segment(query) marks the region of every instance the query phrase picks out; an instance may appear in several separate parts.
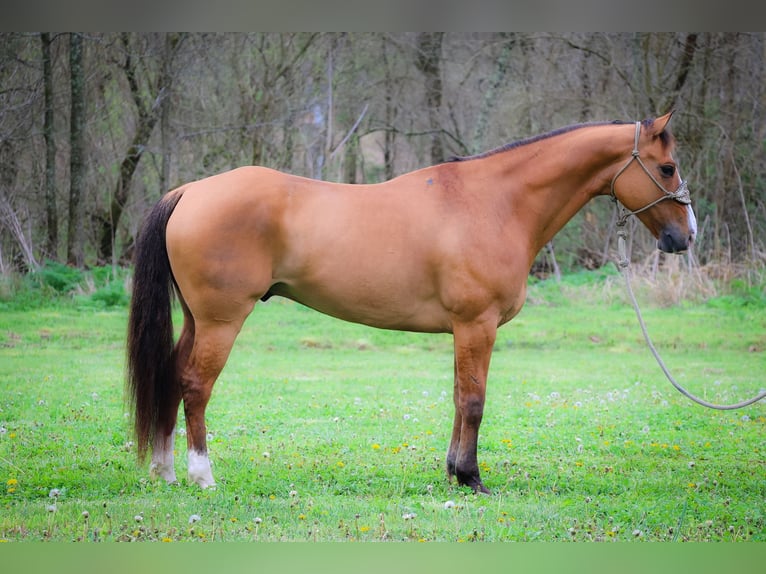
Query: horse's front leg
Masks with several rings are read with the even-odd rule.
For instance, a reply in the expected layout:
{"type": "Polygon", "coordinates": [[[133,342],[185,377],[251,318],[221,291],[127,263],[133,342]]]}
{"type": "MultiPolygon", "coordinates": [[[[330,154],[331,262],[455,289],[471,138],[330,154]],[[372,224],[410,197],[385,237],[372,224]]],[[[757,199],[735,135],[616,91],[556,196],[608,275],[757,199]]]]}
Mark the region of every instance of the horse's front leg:
{"type": "Polygon", "coordinates": [[[486,383],[491,354],[496,335],[496,322],[485,321],[461,324],[454,326],[455,367],[454,395],[455,413],[452,436],[447,456],[447,472],[449,477],[456,476],[458,484],[469,486],[476,492],[489,493],[480,478],[477,456],[477,445],[479,429],[482,420],[485,399],[486,383]]]}

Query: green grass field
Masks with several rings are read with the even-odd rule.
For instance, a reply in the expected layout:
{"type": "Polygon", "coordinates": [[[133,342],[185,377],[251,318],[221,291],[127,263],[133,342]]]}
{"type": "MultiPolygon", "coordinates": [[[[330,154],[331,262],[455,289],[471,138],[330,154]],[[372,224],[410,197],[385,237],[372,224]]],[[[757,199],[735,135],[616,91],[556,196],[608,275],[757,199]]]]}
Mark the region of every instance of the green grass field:
{"type": "MultiPolygon", "coordinates": [[[[0,309],[0,539],[10,541],[210,541],[214,540],[303,541],[487,541],[766,540],[766,403],[731,412],[711,411],[690,403],[670,386],[646,349],[633,313],[617,287],[598,281],[575,283],[532,285],[529,303],[515,320],[500,330],[492,362],[478,456],[484,481],[494,494],[481,496],[447,482],[443,464],[453,417],[451,337],[380,331],[338,321],[280,299],[255,307],[216,386],[208,412],[209,447],[218,488],[204,491],[186,483],[185,439],[179,435],[176,466],[181,485],[148,482],[148,468],[137,466],[123,396],[123,351],[127,309],[63,304],[44,305],[31,310],[0,309]]],[[[766,307],[723,300],[645,310],[646,321],[671,370],[693,392],[716,402],[734,402],[753,395],[766,385],[766,307]]]]}

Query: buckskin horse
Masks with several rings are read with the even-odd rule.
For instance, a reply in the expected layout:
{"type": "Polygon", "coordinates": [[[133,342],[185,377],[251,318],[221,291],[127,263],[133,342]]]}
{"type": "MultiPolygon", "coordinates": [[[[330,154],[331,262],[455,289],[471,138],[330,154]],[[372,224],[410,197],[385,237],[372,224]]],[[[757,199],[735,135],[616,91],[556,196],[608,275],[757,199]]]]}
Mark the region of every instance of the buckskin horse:
{"type": "Polygon", "coordinates": [[[214,486],[206,441],[205,411],[215,382],[225,364],[240,329],[258,301],[280,295],[336,318],[380,328],[454,335],[454,421],[445,463],[448,479],[486,493],[477,462],[477,438],[483,414],[488,369],[497,328],[511,320],[523,307],[529,270],[537,253],[591,198],[608,194],[640,219],[657,240],[658,249],[671,253],[687,251],[697,230],[686,184],[681,178],[673,154],[675,140],[667,128],[671,114],[638,122],[589,123],[570,126],[479,154],[420,169],[379,184],[339,184],[298,177],[262,167],[243,167],[187,184],[167,193],[150,211],[137,238],[127,346],[127,394],[133,411],[138,457],[143,460],[152,445],[150,476],[175,483],[174,438],[179,406],[183,402],[187,433],[188,479],[203,488],[214,486]],[[183,326],[175,344],[170,305],[176,293],[183,312],[183,326]]]}

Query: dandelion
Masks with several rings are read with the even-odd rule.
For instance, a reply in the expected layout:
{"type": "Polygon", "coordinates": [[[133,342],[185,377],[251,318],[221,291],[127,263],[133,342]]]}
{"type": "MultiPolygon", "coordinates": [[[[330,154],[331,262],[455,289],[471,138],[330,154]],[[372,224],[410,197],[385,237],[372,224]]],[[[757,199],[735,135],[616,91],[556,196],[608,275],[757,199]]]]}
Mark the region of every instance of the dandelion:
{"type": "Polygon", "coordinates": [[[141,515],[135,515],[134,518],[135,521],[139,523],[143,521],[143,516],[141,515]]]}
{"type": "Polygon", "coordinates": [[[404,513],[402,517],[405,521],[412,520],[416,517],[416,514],[414,513],[404,513]]]}
{"type": "Polygon", "coordinates": [[[61,494],[59,489],[58,488],[54,488],[49,491],[49,498],[53,498],[54,499],[59,497],[60,495],[61,494]]]}
{"type": "Polygon", "coordinates": [[[375,450],[379,450],[381,448],[380,444],[376,443],[372,444],[372,449],[375,450]]]}
{"type": "Polygon", "coordinates": [[[87,521],[89,518],[89,512],[86,510],[81,513],[81,514],[84,520],[87,521]]]}
{"type": "Polygon", "coordinates": [[[444,504],[444,509],[450,509],[455,507],[455,502],[452,500],[447,500],[444,504]]]}
{"type": "Polygon", "coordinates": [[[267,451],[262,453],[263,458],[266,459],[270,458],[270,453],[267,451]]]}
{"type": "Polygon", "coordinates": [[[635,529],[632,533],[634,537],[639,538],[643,536],[643,532],[639,529],[635,529]]]}
{"type": "Polygon", "coordinates": [[[262,518],[260,517],[256,517],[254,518],[254,522],[256,525],[260,525],[262,522],[262,518]]]}
{"type": "Polygon", "coordinates": [[[49,504],[51,505],[47,505],[46,510],[50,513],[55,513],[57,510],[57,508],[55,504],[49,504]]]}
{"type": "Polygon", "coordinates": [[[188,522],[189,524],[193,524],[201,520],[201,516],[197,514],[193,514],[189,517],[188,522]]]}
{"type": "Polygon", "coordinates": [[[298,493],[297,492],[296,490],[292,490],[289,492],[289,496],[292,497],[296,497],[298,493]]]}
{"type": "Polygon", "coordinates": [[[696,465],[695,461],[691,461],[688,463],[688,467],[691,469],[695,468],[696,465]]]}
{"type": "Polygon", "coordinates": [[[172,538],[165,536],[167,537],[163,537],[161,541],[164,543],[167,543],[172,542],[172,538]]]}

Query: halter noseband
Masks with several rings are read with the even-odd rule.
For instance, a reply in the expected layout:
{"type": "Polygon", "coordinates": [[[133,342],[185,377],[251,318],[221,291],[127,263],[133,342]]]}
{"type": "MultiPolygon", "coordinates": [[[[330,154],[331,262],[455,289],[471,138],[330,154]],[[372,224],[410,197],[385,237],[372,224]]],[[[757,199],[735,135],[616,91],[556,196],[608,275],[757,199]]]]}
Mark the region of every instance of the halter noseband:
{"type": "Polygon", "coordinates": [[[615,202],[619,202],[615,192],[615,183],[619,176],[630,166],[633,161],[637,161],[638,163],[654,184],[663,192],[662,196],[639,209],[632,211],[628,210],[622,203],[622,214],[619,221],[624,224],[628,217],[642,212],[667,199],[671,199],[683,204],[687,205],[691,203],[690,194],[688,189],[686,180],[682,180],[676,191],[672,192],[667,191],[657,180],[647,168],[640,158],[638,146],[640,134],[641,122],[635,122],[635,132],[634,145],[631,158],[627,162],[615,175],[612,180],[610,192],[611,196],[615,202]]]}

